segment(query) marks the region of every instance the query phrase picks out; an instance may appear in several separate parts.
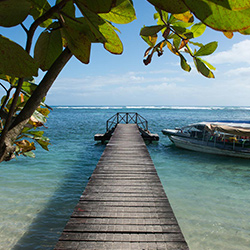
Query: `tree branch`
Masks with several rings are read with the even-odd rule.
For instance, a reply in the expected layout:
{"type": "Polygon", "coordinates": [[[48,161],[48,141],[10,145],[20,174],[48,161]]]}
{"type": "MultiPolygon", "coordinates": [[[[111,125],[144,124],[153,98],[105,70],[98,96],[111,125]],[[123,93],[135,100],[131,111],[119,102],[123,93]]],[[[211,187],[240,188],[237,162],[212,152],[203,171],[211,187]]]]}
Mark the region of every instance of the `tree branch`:
{"type": "Polygon", "coordinates": [[[70,50],[66,47],[59,57],[56,60],[47,72],[44,77],[31,96],[20,113],[18,115],[14,121],[10,128],[11,129],[16,126],[23,121],[29,119],[40,104],[42,100],[46,95],[56,78],[66,64],[72,56],[72,54],[70,50]]]}
{"type": "MultiPolygon", "coordinates": [[[[29,55],[31,47],[33,37],[36,30],[38,26],[49,18],[55,13],[59,11],[69,0],[63,0],[51,8],[43,15],[34,21],[30,27],[31,28],[27,31],[26,27],[25,29],[27,34],[26,50],[29,55]]],[[[7,116],[3,131],[2,131],[0,139],[0,150],[3,148],[5,139],[6,137],[11,124],[14,113],[18,99],[22,86],[24,80],[23,78],[19,78],[18,83],[13,99],[10,109],[7,116]]],[[[23,24],[22,27],[24,28],[23,24]]]]}
{"type": "Polygon", "coordinates": [[[18,100],[19,94],[21,90],[24,79],[25,78],[19,78],[18,85],[15,92],[11,106],[7,116],[3,131],[2,130],[0,141],[0,150],[3,147],[5,139],[9,129],[16,106],[18,100]]]}
{"type": "Polygon", "coordinates": [[[21,26],[26,33],[27,35],[28,33],[28,29],[25,27],[23,23],[21,23],[21,26]]]}
{"type": "Polygon", "coordinates": [[[13,85],[12,87],[11,85],[8,91],[1,83],[1,85],[6,91],[6,96],[5,100],[4,100],[2,105],[0,109],[0,110],[4,111],[3,110],[10,96],[11,90],[13,89],[13,85]]]}
{"type": "MultiPolygon", "coordinates": [[[[191,56],[193,57],[193,54],[191,52],[189,47],[188,47],[186,42],[184,38],[182,37],[173,29],[171,27],[165,20],[163,17],[161,10],[160,13],[159,11],[160,17],[162,21],[166,26],[168,28],[180,38],[184,43],[184,45],[188,51],[191,56]]],[[[176,49],[178,49],[177,47],[176,49]]]]}
{"type": "Polygon", "coordinates": [[[40,24],[41,24],[48,19],[55,13],[57,12],[64,7],[64,6],[69,0],[63,0],[51,8],[43,15],[34,21],[29,30],[27,33],[28,36],[26,44],[26,50],[29,54],[31,47],[32,41],[35,31],[40,24]]]}
{"type": "Polygon", "coordinates": [[[0,82],[0,86],[2,86],[6,92],[8,92],[7,88],[1,83],[0,82]]]}

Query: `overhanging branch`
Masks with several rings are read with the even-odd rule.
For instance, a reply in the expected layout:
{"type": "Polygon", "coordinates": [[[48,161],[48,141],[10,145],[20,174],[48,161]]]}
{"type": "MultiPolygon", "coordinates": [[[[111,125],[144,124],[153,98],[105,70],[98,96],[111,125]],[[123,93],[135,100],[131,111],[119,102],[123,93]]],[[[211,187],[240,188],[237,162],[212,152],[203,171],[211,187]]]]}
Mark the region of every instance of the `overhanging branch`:
{"type": "Polygon", "coordinates": [[[71,51],[66,47],[47,72],[27,102],[22,110],[16,118],[12,124],[10,128],[11,129],[16,126],[23,121],[30,118],[42,101],[42,100],[46,95],[48,91],[63,68],[70,59],[72,55],[71,51]]]}

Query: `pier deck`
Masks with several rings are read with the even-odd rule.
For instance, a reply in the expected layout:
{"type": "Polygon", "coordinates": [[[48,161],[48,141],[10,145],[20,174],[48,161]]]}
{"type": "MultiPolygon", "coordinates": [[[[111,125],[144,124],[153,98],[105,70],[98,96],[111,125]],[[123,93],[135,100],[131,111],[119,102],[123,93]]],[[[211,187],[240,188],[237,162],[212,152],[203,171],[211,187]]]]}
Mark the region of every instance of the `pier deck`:
{"type": "Polygon", "coordinates": [[[84,192],[83,193],[55,248],[56,250],[69,249],[135,249],[164,249],[187,250],[188,247],[170,205],[145,144],[135,124],[118,124],[97,165],[84,192]]]}

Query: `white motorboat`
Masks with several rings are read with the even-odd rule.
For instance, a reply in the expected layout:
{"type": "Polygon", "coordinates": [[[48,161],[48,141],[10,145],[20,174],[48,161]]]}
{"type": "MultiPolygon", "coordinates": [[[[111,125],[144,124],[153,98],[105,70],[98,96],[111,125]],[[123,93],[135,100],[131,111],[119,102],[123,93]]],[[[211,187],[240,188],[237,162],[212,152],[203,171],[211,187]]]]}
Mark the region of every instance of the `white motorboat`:
{"type": "Polygon", "coordinates": [[[168,136],[171,141],[178,147],[190,150],[207,153],[245,158],[250,158],[250,124],[246,123],[232,122],[201,122],[186,126],[181,128],[171,129],[163,129],[162,132],[163,134],[168,136]]]}

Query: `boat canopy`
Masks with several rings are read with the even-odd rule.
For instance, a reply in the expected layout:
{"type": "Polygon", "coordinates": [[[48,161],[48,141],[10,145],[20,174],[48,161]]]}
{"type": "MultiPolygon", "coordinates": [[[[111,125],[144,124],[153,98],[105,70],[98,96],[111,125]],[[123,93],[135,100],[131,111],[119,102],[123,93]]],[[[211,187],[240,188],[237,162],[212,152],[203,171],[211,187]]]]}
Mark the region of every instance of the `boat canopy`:
{"type": "Polygon", "coordinates": [[[209,131],[210,132],[218,131],[224,133],[241,136],[245,136],[250,137],[250,129],[249,124],[240,124],[234,123],[236,124],[228,123],[230,124],[224,123],[206,123],[205,126],[205,130],[209,131]]]}

